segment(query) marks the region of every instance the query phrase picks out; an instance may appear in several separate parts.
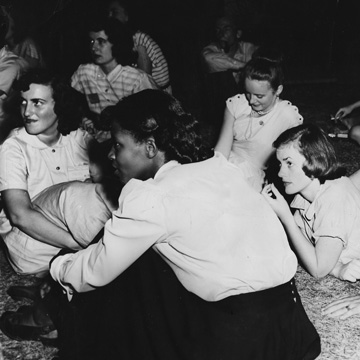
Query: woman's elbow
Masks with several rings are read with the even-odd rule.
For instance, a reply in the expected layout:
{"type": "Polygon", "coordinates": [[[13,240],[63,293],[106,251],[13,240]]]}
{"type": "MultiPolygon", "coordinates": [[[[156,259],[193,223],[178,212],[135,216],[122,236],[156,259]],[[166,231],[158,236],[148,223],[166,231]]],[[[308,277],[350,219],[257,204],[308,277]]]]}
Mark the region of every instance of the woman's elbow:
{"type": "Polygon", "coordinates": [[[11,225],[17,227],[21,230],[25,227],[26,227],[29,222],[29,220],[30,216],[28,211],[20,209],[8,213],[8,215],[11,225]]]}

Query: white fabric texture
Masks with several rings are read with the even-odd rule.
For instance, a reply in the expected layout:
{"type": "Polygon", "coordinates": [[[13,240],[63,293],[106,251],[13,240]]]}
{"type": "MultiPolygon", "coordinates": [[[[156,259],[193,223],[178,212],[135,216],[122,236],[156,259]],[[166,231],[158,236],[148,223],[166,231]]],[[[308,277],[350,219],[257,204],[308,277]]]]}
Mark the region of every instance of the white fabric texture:
{"type": "MultiPolygon", "coordinates": [[[[34,198],[33,203],[35,209],[40,212],[49,220],[61,228],[71,233],[74,239],[74,243],[71,249],[78,250],[87,246],[103,227],[106,221],[110,218],[112,209],[111,203],[108,201],[101,184],[96,184],[87,182],[74,181],[57,184],[44,190],[34,198]]],[[[15,227],[5,238],[5,242],[9,251],[11,264],[16,272],[23,274],[32,274],[48,270],[50,260],[59,252],[60,248],[39,241],[28,236],[15,227]]]]}

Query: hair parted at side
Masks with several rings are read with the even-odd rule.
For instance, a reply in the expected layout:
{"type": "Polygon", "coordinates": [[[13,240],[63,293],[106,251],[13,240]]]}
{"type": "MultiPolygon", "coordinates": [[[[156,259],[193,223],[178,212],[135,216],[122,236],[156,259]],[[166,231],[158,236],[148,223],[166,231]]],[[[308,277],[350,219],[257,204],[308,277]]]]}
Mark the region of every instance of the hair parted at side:
{"type": "Polygon", "coordinates": [[[129,28],[118,20],[114,18],[103,17],[98,19],[92,20],[89,23],[87,27],[89,32],[97,32],[104,31],[108,38],[108,40],[112,45],[112,54],[118,63],[124,66],[130,65],[134,63],[136,59],[136,54],[133,50],[134,43],[133,42],[132,34],[129,28]]]}
{"type": "Polygon", "coordinates": [[[102,114],[102,121],[115,123],[123,130],[131,134],[135,140],[140,143],[146,141],[149,137],[153,137],[158,149],[164,152],[166,161],[175,160],[183,164],[188,163],[205,160],[213,155],[213,151],[204,145],[200,133],[200,126],[197,120],[190,114],[185,112],[179,101],[170,95],[162,91],[158,90],[147,89],[122,99],[117,105],[106,108],[102,114]]]}
{"type": "Polygon", "coordinates": [[[58,130],[61,134],[66,135],[72,131],[78,129],[81,122],[84,110],[83,105],[85,105],[83,96],[70,86],[70,84],[64,79],[43,69],[35,69],[27,72],[14,83],[14,88],[18,93],[17,95],[20,102],[20,92],[24,92],[29,90],[31,84],[38,84],[48,86],[51,88],[53,98],[55,103],[54,107],[54,111],[58,119],[58,130]]]}
{"type": "Polygon", "coordinates": [[[305,162],[303,166],[303,170],[308,177],[318,178],[321,184],[328,180],[335,179],[345,175],[345,169],[339,164],[334,147],[331,143],[326,134],[320,127],[314,124],[303,124],[287,130],[280,135],[274,143],[273,145],[276,149],[293,144],[305,158],[305,162]]]}

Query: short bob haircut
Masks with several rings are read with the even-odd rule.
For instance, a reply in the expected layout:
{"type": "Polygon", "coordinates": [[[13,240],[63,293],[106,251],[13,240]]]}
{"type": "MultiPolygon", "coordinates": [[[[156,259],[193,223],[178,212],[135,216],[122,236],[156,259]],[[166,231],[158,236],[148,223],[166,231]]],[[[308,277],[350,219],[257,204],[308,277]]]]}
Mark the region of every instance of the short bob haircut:
{"type": "Polygon", "coordinates": [[[302,169],[309,178],[318,178],[321,184],[328,180],[335,179],[345,175],[345,170],[339,163],[333,146],[324,131],[316,125],[312,124],[305,124],[288,129],[279,136],[273,145],[276,149],[293,144],[305,158],[305,162],[302,169]]]}
{"type": "Polygon", "coordinates": [[[106,108],[101,115],[103,121],[113,123],[113,128],[118,127],[132,136],[136,142],[140,143],[144,142],[150,137],[154,138],[156,145],[159,150],[164,152],[166,161],[175,160],[183,164],[204,160],[212,156],[214,152],[203,143],[200,133],[200,127],[198,122],[192,115],[185,112],[179,101],[170,95],[162,91],[158,90],[147,89],[129,96],[120,100],[117,105],[106,108]]]}
{"type": "Polygon", "coordinates": [[[66,135],[72,131],[78,129],[81,123],[83,113],[86,108],[85,98],[68,84],[65,80],[45,70],[34,69],[36,70],[31,70],[26,73],[14,84],[14,88],[18,93],[17,95],[19,103],[21,96],[20,92],[25,92],[29,90],[31,84],[38,84],[48,86],[51,88],[53,98],[55,103],[54,107],[54,111],[58,119],[58,130],[61,134],[66,135]]]}
{"type": "Polygon", "coordinates": [[[283,85],[284,80],[283,69],[282,71],[281,61],[259,56],[254,56],[246,65],[244,68],[242,76],[243,76],[243,81],[248,78],[248,79],[262,81],[268,81],[272,89],[276,91],[280,85],[283,85]]]}
{"type": "Polygon", "coordinates": [[[132,65],[136,60],[136,54],[133,50],[134,45],[132,35],[130,30],[127,26],[123,24],[118,20],[114,18],[103,17],[97,20],[91,21],[90,22],[87,27],[88,33],[93,32],[97,32],[104,31],[108,38],[108,40],[112,45],[112,54],[116,61],[123,66],[132,65]]]}

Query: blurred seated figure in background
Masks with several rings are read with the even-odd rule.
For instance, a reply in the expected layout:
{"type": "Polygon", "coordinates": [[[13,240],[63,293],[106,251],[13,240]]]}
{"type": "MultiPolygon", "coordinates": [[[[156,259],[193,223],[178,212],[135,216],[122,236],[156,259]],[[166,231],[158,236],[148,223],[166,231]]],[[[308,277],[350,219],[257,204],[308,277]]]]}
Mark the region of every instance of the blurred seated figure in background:
{"type": "Polygon", "coordinates": [[[41,49],[34,36],[30,35],[31,31],[31,26],[33,26],[26,17],[30,15],[27,12],[27,8],[24,9],[25,3],[14,1],[16,2],[11,3],[11,7],[2,6],[2,11],[5,16],[6,14],[8,27],[6,37],[6,42],[10,50],[27,61],[30,68],[36,68],[45,67],[45,65],[41,49]]]}
{"type": "Polygon", "coordinates": [[[29,67],[28,63],[23,59],[10,50],[6,42],[5,38],[8,31],[8,18],[6,6],[0,6],[0,144],[4,141],[12,126],[10,117],[9,119],[4,108],[5,104],[11,93],[14,81],[20,77],[29,67]]]}
{"type": "Polygon", "coordinates": [[[71,84],[74,89],[85,95],[90,112],[87,117],[83,122],[83,127],[92,134],[100,142],[110,139],[110,132],[101,128],[100,114],[108,105],[114,105],[124,97],[148,88],[155,89],[156,85],[150,75],[139,69],[132,67],[134,56],[132,40],[131,36],[127,28],[118,20],[111,18],[103,18],[96,21],[90,21],[88,30],[90,53],[92,59],[91,63],[80,65],[71,77],[71,84]]]}
{"type": "Polygon", "coordinates": [[[168,65],[167,61],[160,47],[149,35],[138,29],[133,29],[132,15],[131,17],[127,0],[110,0],[107,5],[107,13],[109,17],[116,18],[124,24],[128,25],[132,34],[133,40],[133,50],[137,53],[136,66],[147,73],[152,76],[157,86],[161,89],[171,93],[171,89],[168,65]]]}
{"type": "Polygon", "coordinates": [[[303,118],[299,113],[297,108],[288,101],[279,98],[283,90],[284,77],[280,57],[268,58],[264,52],[259,52],[243,69],[244,94],[239,94],[227,99],[223,123],[219,138],[215,148],[233,163],[243,170],[244,176],[255,189],[260,192],[265,180],[265,171],[275,151],[272,144],[282,132],[292,127],[302,124],[303,118]]]}
{"type": "Polygon", "coordinates": [[[225,107],[225,102],[228,98],[241,92],[241,88],[240,79],[242,70],[251,58],[254,52],[258,48],[253,43],[242,41],[243,32],[238,25],[235,19],[228,17],[220,17],[216,22],[216,39],[202,50],[202,55],[205,65],[205,96],[209,96],[205,104],[211,107],[209,114],[213,116],[213,120],[217,123],[221,125],[221,121],[225,107]]]}

